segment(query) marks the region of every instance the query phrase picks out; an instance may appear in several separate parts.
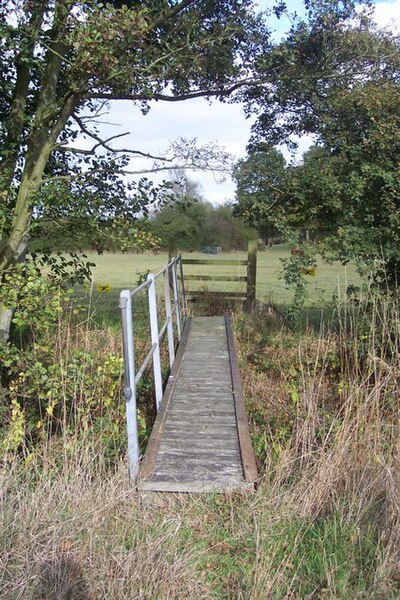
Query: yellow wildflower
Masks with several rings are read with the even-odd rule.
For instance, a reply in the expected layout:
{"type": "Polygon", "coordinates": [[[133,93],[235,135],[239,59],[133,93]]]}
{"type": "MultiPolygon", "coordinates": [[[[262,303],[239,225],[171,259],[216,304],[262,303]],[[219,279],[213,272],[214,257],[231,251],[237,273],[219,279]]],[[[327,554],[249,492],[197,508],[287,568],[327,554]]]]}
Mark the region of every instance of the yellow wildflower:
{"type": "Polygon", "coordinates": [[[97,291],[101,293],[107,293],[111,292],[112,288],[110,284],[98,284],[97,287],[97,291]]]}

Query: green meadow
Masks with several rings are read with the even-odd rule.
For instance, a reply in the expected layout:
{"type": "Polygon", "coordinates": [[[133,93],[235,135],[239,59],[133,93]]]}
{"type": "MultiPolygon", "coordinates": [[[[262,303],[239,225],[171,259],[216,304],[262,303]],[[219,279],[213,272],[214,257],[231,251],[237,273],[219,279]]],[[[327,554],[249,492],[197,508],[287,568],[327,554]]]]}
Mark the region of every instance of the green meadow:
{"type": "MultiPolygon", "coordinates": [[[[87,253],[89,260],[94,263],[91,299],[95,314],[101,319],[107,317],[113,318],[117,316],[119,292],[123,289],[136,287],[138,280],[149,272],[157,272],[168,262],[167,253],[119,254],[108,253],[101,255],[87,253]],[[98,292],[98,286],[110,286],[110,292],[98,292]]],[[[307,309],[322,309],[329,305],[334,295],[344,298],[348,285],[361,285],[361,279],[354,264],[344,266],[339,263],[328,264],[319,259],[315,276],[307,276],[308,288],[308,296],[306,302],[307,309]]],[[[293,298],[293,290],[287,287],[282,278],[282,259],[289,256],[290,250],[286,245],[277,245],[257,253],[257,297],[260,302],[272,303],[278,306],[288,306],[293,298]]],[[[246,266],[236,266],[186,265],[183,272],[187,275],[203,274],[241,276],[246,275],[246,266]]],[[[245,289],[245,282],[203,282],[191,281],[185,286],[189,289],[207,289],[211,291],[239,291],[245,289]]],[[[216,256],[197,253],[182,253],[183,258],[205,259],[217,262],[221,259],[242,260],[247,258],[246,252],[222,253],[216,256]]]]}

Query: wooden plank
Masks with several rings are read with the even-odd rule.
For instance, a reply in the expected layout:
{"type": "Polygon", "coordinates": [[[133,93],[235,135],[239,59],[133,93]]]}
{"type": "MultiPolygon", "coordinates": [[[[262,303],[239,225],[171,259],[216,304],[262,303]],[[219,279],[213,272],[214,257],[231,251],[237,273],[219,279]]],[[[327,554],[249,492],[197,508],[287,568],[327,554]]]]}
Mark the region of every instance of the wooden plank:
{"type": "Polygon", "coordinates": [[[203,265],[211,265],[238,266],[242,265],[246,266],[248,261],[246,260],[239,260],[221,259],[215,258],[217,259],[192,259],[182,258],[182,264],[203,265]]]}
{"type": "Polygon", "coordinates": [[[246,292],[223,292],[219,291],[201,290],[193,290],[188,292],[187,297],[190,299],[203,295],[215,297],[236,298],[240,298],[246,299],[246,292]]]}
{"type": "Polygon", "coordinates": [[[246,481],[255,485],[258,477],[256,463],[251,441],[246,412],[244,399],[241,386],[239,366],[234,344],[233,332],[229,317],[225,316],[226,329],[228,345],[230,356],[232,382],[237,422],[239,442],[244,472],[246,481]]]}
{"type": "Polygon", "coordinates": [[[214,453],[235,452],[237,453],[238,459],[240,462],[240,453],[238,447],[238,442],[237,437],[226,438],[217,443],[206,445],[205,442],[204,437],[197,437],[191,436],[187,439],[183,439],[182,436],[163,436],[159,449],[163,451],[175,451],[190,450],[200,453],[206,448],[208,448],[214,451],[214,453]]]}
{"type": "MultiPolygon", "coordinates": [[[[162,444],[160,445],[159,454],[160,456],[177,457],[182,457],[183,449],[181,448],[177,448],[171,449],[162,444]]],[[[224,460],[228,458],[232,460],[237,458],[235,450],[230,449],[226,449],[222,452],[221,450],[219,453],[220,458],[224,460]]],[[[185,451],[185,457],[189,458],[197,458],[200,456],[200,452],[194,448],[185,451]]],[[[201,456],[206,456],[207,458],[214,453],[214,447],[204,447],[201,451],[201,456]]]]}
{"type": "Polygon", "coordinates": [[[158,492],[181,493],[225,493],[244,492],[253,489],[253,486],[244,481],[229,480],[225,481],[200,481],[182,482],[172,481],[168,482],[164,481],[150,480],[148,481],[139,481],[139,489],[142,491],[158,492]]]}
{"type": "Polygon", "coordinates": [[[185,280],[196,281],[225,281],[234,282],[238,281],[245,282],[247,281],[247,276],[228,276],[220,275],[216,276],[199,274],[191,274],[185,276],[185,280]]]}
{"type": "Polygon", "coordinates": [[[173,456],[165,455],[160,456],[159,465],[157,471],[160,475],[162,471],[166,475],[171,476],[175,475],[179,479],[184,477],[195,478],[199,477],[204,478],[208,476],[213,479],[218,478],[219,475],[224,475],[231,474],[239,478],[243,478],[242,466],[238,462],[236,457],[229,457],[219,458],[218,463],[214,463],[210,462],[210,456],[200,454],[194,458],[185,457],[185,470],[182,469],[182,456],[173,456]]]}

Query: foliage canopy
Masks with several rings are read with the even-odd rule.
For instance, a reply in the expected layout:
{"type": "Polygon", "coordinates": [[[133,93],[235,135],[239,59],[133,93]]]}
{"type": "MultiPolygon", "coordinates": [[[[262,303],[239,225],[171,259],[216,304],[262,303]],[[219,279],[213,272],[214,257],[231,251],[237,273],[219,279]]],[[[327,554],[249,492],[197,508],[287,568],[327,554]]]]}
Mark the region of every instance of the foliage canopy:
{"type": "Polygon", "coordinates": [[[247,100],[260,114],[249,145],[249,157],[236,166],[238,213],[260,225],[274,225],[296,244],[304,240],[306,230],[314,240],[304,251],[314,253],[318,251],[328,257],[345,261],[355,259],[378,272],[383,266],[390,283],[397,281],[399,273],[398,250],[400,240],[400,181],[399,177],[400,123],[400,40],[390,33],[379,31],[363,16],[345,27],[299,26],[280,47],[278,55],[298,77],[280,80],[269,94],[257,96],[254,88],[247,100]],[[316,145],[305,154],[302,163],[277,167],[272,158],[279,162],[278,151],[271,146],[285,142],[293,144],[293,136],[311,134],[316,145]],[[246,173],[250,170],[254,171],[253,184],[257,182],[256,190],[249,185],[246,173]]]}

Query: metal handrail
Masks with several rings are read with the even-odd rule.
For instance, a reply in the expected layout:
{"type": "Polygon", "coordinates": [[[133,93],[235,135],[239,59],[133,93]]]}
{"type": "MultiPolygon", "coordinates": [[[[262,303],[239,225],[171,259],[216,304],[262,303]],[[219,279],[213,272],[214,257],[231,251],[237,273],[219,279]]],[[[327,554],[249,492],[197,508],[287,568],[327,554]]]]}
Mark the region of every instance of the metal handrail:
{"type": "Polygon", "coordinates": [[[173,322],[175,317],[178,343],[181,338],[186,312],[186,304],[181,255],[173,258],[156,274],[148,274],[147,280],[132,290],[122,290],[120,294],[120,302],[123,342],[124,368],[124,393],[126,404],[129,467],[130,477],[136,479],[139,468],[139,451],[136,388],[143,374],[151,361],[153,362],[153,371],[156,407],[158,412],[162,399],[163,393],[160,348],[160,343],[167,331],[169,365],[171,369],[175,358],[175,347],[173,322]],[[133,328],[133,302],[136,294],[148,288],[148,304],[150,320],[151,347],[139,368],[135,372],[135,344],[133,328]],[[162,275],[164,280],[164,302],[166,318],[160,330],[158,320],[156,281],[162,275]],[[173,294],[173,303],[171,303],[171,290],[173,294]]]}

